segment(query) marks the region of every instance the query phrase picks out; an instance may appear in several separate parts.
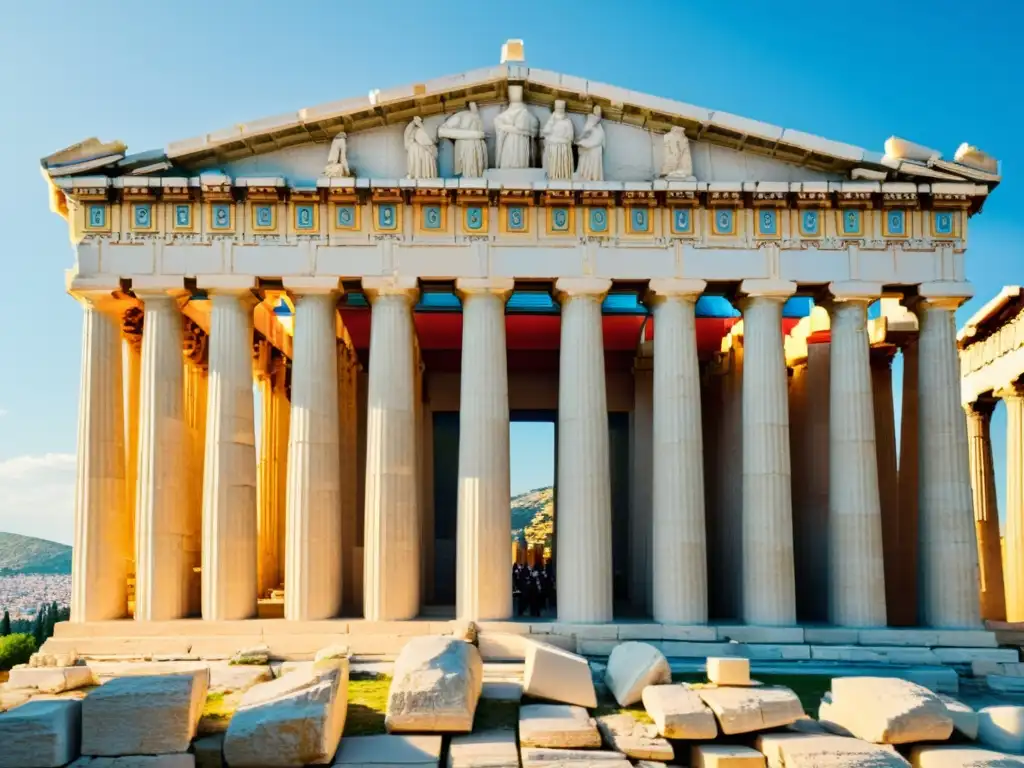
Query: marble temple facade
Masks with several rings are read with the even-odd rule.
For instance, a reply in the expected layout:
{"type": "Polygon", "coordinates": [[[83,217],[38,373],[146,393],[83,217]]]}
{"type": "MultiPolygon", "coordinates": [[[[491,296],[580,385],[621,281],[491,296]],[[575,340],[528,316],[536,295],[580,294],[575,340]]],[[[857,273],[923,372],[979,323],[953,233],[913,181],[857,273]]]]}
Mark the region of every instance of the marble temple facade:
{"type": "MultiPolygon", "coordinates": [[[[974,518],[993,495],[971,479],[991,470],[983,398],[972,397],[969,433],[961,404],[955,309],[973,294],[965,272],[968,223],[1000,180],[994,160],[965,144],[953,159],[893,137],[883,153],[507,61],[502,65],[241,125],[138,155],[92,140],[44,159],[53,208],[67,220],[76,256],[66,284],[84,312],[73,577],[73,621],[256,618],[271,594],[282,598],[284,620],[416,618],[435,592],[446,559],[455,561],[451,590],[459,619],[510,618],[509,423],[516,413],[547,413],[557,426],[555,555],[558,621],[594,624],[619,616],[619,565],[631,610],[663,624],[697,625],[724,619],[755,625],[980,627],[993,578],[991,515],[974,518]],[[628,420],[628,483],[615,479],[622,443],[610,429],[618,413],[628,420]],[[895,354],[904,357],[904,417],[894,420],[891,367],[895,354]],[[458,414],[458,448],[439,442],[438,413],[458,414]],[[455,521],[443,547],[434,533],[444,515],[455,521]]],[[[1019,461],[1024,397],[1009,379],[998,390],[1011,406],[1019,461]]],[[[1011,615],[1024,610],[1024,587],[1013,586],[1005,600],[1011,615]]]]}

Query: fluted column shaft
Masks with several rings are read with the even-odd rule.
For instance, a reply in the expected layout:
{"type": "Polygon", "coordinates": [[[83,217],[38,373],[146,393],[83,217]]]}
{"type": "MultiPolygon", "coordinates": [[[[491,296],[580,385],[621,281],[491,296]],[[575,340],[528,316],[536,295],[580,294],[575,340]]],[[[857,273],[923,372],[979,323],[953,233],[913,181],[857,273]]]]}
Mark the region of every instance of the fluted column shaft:
{"type": "Polygon", "coordinates": [[[652,281],[651,296],[654,317],[653,464],[652,530],[653,618],[659,623],[706,624],[708,617],[707,565],[701,403],[696,337],[695,304],[705,287],[704,281],[652,281]]]}
{"type": "Polygon", "coordinates": [[[291,620],[312,620],[336,617],[341,613],[343,582],[339,461],[339,436],[336,339],[336,293],[332,288],[304,286],[296,289],[290,420],[287,466],[285,586],[285,618],[291,620]]]}
{"type": "Polygon", "coordinates": [[[990,429],[991,417],[996,401],[992,399],[984,399],[965,406],[967,425],[974,506],[975,526],[979,563],[981,616],[987,620],[1006,620],[1006,606],[996,488],[990,429]]]}
{"type": "Polygon", "coordinates": [[[884,349],[871,352],[871,367],[875,429],[877,468],[881,517],[886,609],[887,618],[891,624],[897,604],[901,598],[902,577],[900,557],[899,504],[895,423],[891,365],[893,349],[884,349]]]}
{"type": "Polygon", "coordinates": [[[610,467],[609,462],[609,436],[601,307],[611,281],[592,279],[561,279],[555,284],[562,304],[559,376],[557,470],[557,611],[559,620],[571,622],[594,622],[611,621],[613,612],[610,467]]]}
{"type": "Polygon", "coordinates": [[[885,626],[886,618],[880,500],[874,422],[874,410],[866,320],[869,298],[835,299],[831,304],[829,471],[829,616],[833,624],[858,627],[885,626]]]}
{"type": "Polygon", "coordinates": [[[412,307],[418,295],[415,285],[382,280],[363,283],[372,303],[367,410],[364,548],[364,615],[367,620],[401,620],[414,618],[420,610],[420,527],[417,479],[417,425],[412,307]]]}
{"type": "Polygon", "coordinates": [[[788,419],[787,371],[785,365],[781,324],[782,305],[794,289],[788,285],[770,293],[747,296],[740,301],[744,325],[744,366],[742,390],[743,446],[743,537],[743,621],[759,625],[788,625],[796,622],[794,562],[788,419]]]}
{"type": "Polygon", "coordinates": [[[940,627],[974,627],[980,623],[978,567],[965,421],[960,402],[960,369],[956,344],[954,313],[957,302],[938,299],[921,299],[914,306],[919,321],[918,438],[918,494],[920,601],[920,617],[925,625],[940,627]]]}
{"type": "Polygon", "coordinates": [[[145,303],[139,407],[139,461],[138,466],[136,550],[136,620],[171,620],[189,615],[188,555],[186,551],[188,502],[182,495],[190,446],[184,411],[182,344],[182,320],[176,299],[165,293],[147,293],[141,295],[145,303]]]}
{"type": "Polygon", "coordinates": [[[203,496],[202,577],[202,615],[204,619],[220,621],[255,617],[258,590],[257,573],[257,527],[254,407],[252,375],[253,309],[256,302],[250,291],[231,291],[222,289],[210,291],[211,311],[203,496]]]}
{"type": "Polygon", "coordinates": [[[511,279],[495,281],[458,280],[457,287],[462,298],[463,328],[459,433],[456,603],[458,618],[470,620],[509,618],[512,612],[511,568],[508,561],[510,477],[508,381],[504,306],[514,284],[511,279]]]}
{"type": "Polygon", "coordinates": [[[121,349],[120,329],[116,318],[101,311],[101,305],[111,297],[85,294],[78,297],[83,306],[82,360],[79,407],[74,536],[72,568],[71,620],[75,622],[98,621],[125,617],[128,609],[127,577],[131,559],[130,519],[127,513],[125,478],[121,349]]]}
{"type": "Polygon", "coordinates": [[[903,367],[900,430],[900,447],[898,459],[898,493],[899,497],[898,532],[898,544],[900,567],[900,588],[897,602],[888,606],[889,623],[895,626],[915,626],[918,621],[918,559],[918,403],[918,345],[915,339],[901,349],[903,367]]]}
{"type": "Polygon", "coordinates": [[[1024,389],[1019,386],[999,393],[1005,404],[1007,417],[1006,466],[1007,487],[1006,500],[1005,583],[1006,617],[1008,621],[1024,621],[1024,389]]]}

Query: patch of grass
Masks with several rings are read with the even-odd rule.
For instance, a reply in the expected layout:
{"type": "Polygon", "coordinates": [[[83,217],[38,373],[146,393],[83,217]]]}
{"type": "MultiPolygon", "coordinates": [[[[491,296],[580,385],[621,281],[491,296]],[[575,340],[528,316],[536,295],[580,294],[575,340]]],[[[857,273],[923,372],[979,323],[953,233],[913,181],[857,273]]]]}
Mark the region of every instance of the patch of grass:
{"type": "Polygon", "coordinates": [[[391,677],[382,675],[360,675],[349,680],[348,687],[348,708],[343,736],[377,735],[385,733],[385,713],[391,677]]]}
{"type": "MultiPolygon", "coordinates": [[[[769,686],[781,686],[789,688],[797,695],[805,712],[812,717],[817,717],[818,708],[823,694],[831,689],[831,676],[815,675],[773,674],[757,674],[752,677],[769,686]]],[[[672,678],[673,682],[698,683],[706,683],[708,679],[701,673],[686,673],[684,674],[674,674],[672,678]]]]}
{"type": "Polygon", "coordinates": [[[232,717],[241,699],[241,694],[227,694],[217,691],[208,693],[198,728],[198,732],[203,735],[222,732],[226,731],[232,717]]]}

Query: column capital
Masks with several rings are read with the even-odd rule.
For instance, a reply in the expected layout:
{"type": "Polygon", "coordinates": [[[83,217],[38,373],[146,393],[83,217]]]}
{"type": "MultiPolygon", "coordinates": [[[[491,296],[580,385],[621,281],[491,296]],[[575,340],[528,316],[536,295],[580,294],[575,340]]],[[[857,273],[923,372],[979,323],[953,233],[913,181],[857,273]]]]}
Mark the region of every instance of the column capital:
{"type": "Polygon", "coordinates": [[[205,291],[209,295],[236,295],[243,296],[247,294],[251,295],[257,286],[255,278],[247,276],[223,275],[197,277],[197,287],[205,291]]]}
{"type": "Polygon", "coordinates": [[[285,290],[295,295],[325,295],[341,292],[340,279],[336,277],[284,277],[282,281],[285,290]]]}
{"type": "Polygon", "coordinates": [[[995,397],[1002,400],[1012,400],[1024,399],[1024,380],[1019,379],[994,392],[995,397]]]}
{"type": "Polygon", "coordinates": [[[941,281],[920,284],[916,296],[905,296],[900,302],[911,311],[918,314],[925,309],[934,308],[950,310],[954,311],[974,295],[973,286],[967,282],[941,281]]]}
{"type": "Polygon", "coordinates": [[[999,398],[998,392],[995,396],[988,396],[982,395],[975,401],[962,404],[969,418],[974,417],[978,417],[985,421],[989,421],[999,398]]]}
{"type": "Polygon", "coordinates": [[[514,289],[514,278],[458,278],[455,282],[456,293],[461,297],[472,295],[490,294],[500,296],[505,302],[514,289]]]}
{"type": "Polygon", "coordinates": [[[570,278],[560,278],[556,280],[554,290],[556,298],[560,303],[569,298],[581,296],[596,298],[600,301],[604,299],[611,287],[612,283],[610,279],[587,277],[572,277],[570,278]]]}
{"type": "Polygon", "coordinates": [[[744,279],[740,285],[739,292],[742,298],[768,298],[783,301],[787,300],[795,294],[797,286],[795,282],[776,279],[744,279]]]}
{"type": "Polygon", "coordinates": [[[420,298],[419,280],[415,277],[394,275],[390,276],[362,277],[362,289],[371,302],[382,296],[400,296],[406,298],[410,304],[414,304],[420,298]]]}
{"type": "Polygon", "coordinates": [[[882,293],[882,284],[877,282],[853,281],[831,282],[828,287],[828,293],[820,303],[827,308],[830,305],[846,302],[861,302],[869,304],[880,298],[882,293]]]}
{"type": "Polygon", "coordinates": [[[668,298],[674,298],[683,299],[695,303],[703,294],[707,285],[706,281],[697,279],[652,279],[649,283],[647,292],[644,301],[649,304],[653,304],[668,298]]]}
{"type": "Polygon", "coordinates": [[[891,368],[892,363],[897,349],[896,345],[884,345],[886,346],[871,347],[869,350],[869,361],[872,368],[891,368]]]}

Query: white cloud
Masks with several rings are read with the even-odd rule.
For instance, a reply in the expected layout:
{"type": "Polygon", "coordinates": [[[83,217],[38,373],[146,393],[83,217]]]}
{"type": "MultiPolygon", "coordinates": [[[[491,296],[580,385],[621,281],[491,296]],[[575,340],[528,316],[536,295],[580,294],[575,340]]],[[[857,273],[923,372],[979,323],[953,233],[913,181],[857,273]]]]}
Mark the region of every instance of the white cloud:
{"type": "Polygon", "coordinates": [[[38,537],[68,544],[73,542],[73,518],[76,460],[74,454],[51,453],[37,456],[22,456],[0,461],[0,531],[38,537]]]}

